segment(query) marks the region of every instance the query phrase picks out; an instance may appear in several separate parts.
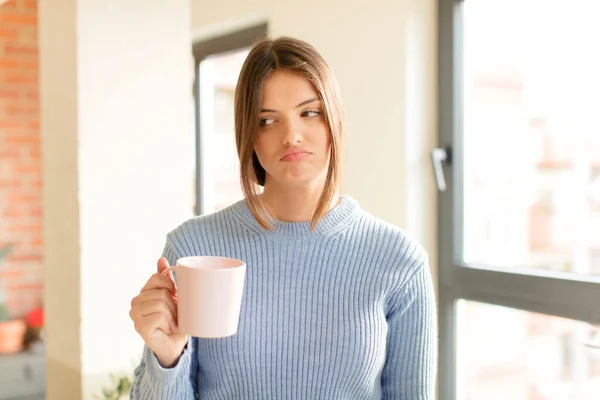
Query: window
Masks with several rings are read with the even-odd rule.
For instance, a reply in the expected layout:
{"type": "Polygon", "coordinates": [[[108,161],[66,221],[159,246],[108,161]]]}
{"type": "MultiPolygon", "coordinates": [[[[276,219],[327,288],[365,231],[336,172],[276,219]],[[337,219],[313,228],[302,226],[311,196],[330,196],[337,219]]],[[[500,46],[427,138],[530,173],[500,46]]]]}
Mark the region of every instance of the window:
{"type": "Polygon", "coordinates": [[[267,33],[267,25],[259,25],[227,35],[196,43],[193,48],[196,70],[196,78],[194,88],[196,103],[196,140],[197,144],[196,193],[196,214],[207,214],[220,210],[243,198],[240,181],[239,164],[235,142],[234,117],[234,99],[235,89],[240,71],[252,43],[260,36],[267,33]]]}
{"type": "Polygon", "coordinates": [[[201,201],[203,213],[211,213],[222,209],[243,198],[240,184],[239,164],[235,142],[234,117],[234,97],[237,80],[244,60],[248,53],[248,49],[241,49],[231,52],[210,56],[200,62],[198,75],[201,83],[199,97],[201,133],[201,148],[202,174],[198,182],[203,187],[201,201]]]}
{"type": "Polygon", "coordinates": [[[439,194],[440,242],[440,399],[562,399],[585,400],[600,397],[600,370],[596,327],[600,322],[600,206],[600,121],[595,117],[600,89],[600,60],[595,51],[600,28],[595,19],[600,12],[600,3],[590,0],[575,0],[571,2],[551,2],[540,0],[440,0],[439,17],[440,146],[450,151],[444,168],[447,189],[439,194]]]}

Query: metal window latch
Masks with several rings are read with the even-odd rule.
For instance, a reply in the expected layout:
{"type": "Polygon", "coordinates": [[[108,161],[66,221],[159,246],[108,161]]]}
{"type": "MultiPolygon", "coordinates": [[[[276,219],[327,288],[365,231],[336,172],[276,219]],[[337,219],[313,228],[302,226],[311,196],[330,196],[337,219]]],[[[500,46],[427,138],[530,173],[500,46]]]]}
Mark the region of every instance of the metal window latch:
{"type": "Polygon", "coordinates": [[[591,338],[587,341],[580,343],[584,346],[590,349],[600,350],[600,326],[593,328],[591,328],[590,333],[591,338]]]}
{"type": "Polygon", "coordinates": [[[585,345],[583,346],[593,349],[599,349],[600,351],[600,344],[599,344],[588,342],[582,344],[585,345]]]}
{"type": "Polygon", "coordinates": [[[452,159],[452,150],[450,146],[445,148],[436,148],[431,151],[431,156],[435,177],[437,185],[439,191],[443,192],[447,189],[445,176],[443,168],[444,164],[451,165],[452,159]]]}

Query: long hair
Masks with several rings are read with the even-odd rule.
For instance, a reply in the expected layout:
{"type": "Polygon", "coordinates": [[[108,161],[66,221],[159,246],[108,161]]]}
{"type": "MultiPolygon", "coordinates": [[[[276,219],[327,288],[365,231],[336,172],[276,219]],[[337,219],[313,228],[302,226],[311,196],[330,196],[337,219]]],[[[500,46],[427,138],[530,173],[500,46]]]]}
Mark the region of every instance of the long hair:
{"type": "Polygon", "coordinates": [[[250,209],[257,221],[266,229],[273,229],[270,218],[264,203],[259,196],[259,186],[265,186],[266,172],[259,162],[254,150],[254,146],[259,127],[259,117],[261,105],[263,84],[266,78],[277,71],[293,72],[305,77],[312,83],[324,105],[324,116],[329,132],[330,151],[328,169],[322,192],[311,221],[311,229],[315,228],[321,218],[327,213],[341,181],[341,165],[343,122],[343,113],[338,85],[332,70],[317,50],[306,42],[290,37],[281,37],[277,39],[261,37],[253,45],[242,67],[235,92],[235,123],[236,143],[240,166],[240,174],[242,189],[250,209]]]}

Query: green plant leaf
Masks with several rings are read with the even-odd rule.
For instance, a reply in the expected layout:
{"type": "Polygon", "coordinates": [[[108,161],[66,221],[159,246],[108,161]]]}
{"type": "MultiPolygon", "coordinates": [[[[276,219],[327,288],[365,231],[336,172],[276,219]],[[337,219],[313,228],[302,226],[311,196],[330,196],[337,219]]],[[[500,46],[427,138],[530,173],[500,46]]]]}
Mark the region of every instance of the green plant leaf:
{"type": "Polygon", "coordinates": [[[13,248],[14,247],[12,244],[8,244],[6,245],[0,249],[0,263],[5,259],[3,258],[7,257],[10,252],[13,248]]]}
{"type": "Polygon", "coordinates": [[[129,394],[132,386],[132,378],[126,375],[116,375],[109,372],[109,378],[111,383],[114,387],[113,388],[105,387],[102,392],[104,396],[102,400],[118,400],[122,398],[122,396],[129,394]]]}
{"type": "MultiPolygon", "coordinates": [[[[11,321],[12,319],[12,317],[10,313],[6,307],[0,302],[0,322],[4,322],[11,321]]],[[[2,300],[1,298],[0,301],[2,300]]]]}

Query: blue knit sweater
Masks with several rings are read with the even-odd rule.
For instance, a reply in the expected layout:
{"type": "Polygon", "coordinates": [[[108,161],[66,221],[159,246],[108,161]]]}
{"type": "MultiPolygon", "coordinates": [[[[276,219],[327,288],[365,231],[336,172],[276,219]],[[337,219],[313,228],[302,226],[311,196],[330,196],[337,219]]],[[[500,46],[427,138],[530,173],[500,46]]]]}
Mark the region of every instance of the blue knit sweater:
{"type": "Polygon", "coordinates": [[[399,229],[364,212],[353,198],[344,195],[341,202],[324,217],[313,232],[308,223],[277,222],[275,231],[264,230],[258,223],[243,200],[220,212],[191,219],[168,234],[164,255],[173,266],[178,257],[194,255],[224,256],[244,260],[248,266],[238,333],[232,337],[215,339],[191,338],[176,367],[165,369],[160,366],[155,355],[146,347],[140,365],[136,368],[132,399],[360,399],[434,399],[437,346],[436,309],[433,289],[426,252],[399,229]]]}

